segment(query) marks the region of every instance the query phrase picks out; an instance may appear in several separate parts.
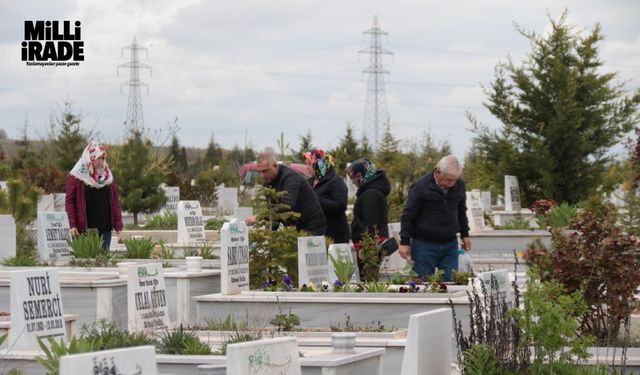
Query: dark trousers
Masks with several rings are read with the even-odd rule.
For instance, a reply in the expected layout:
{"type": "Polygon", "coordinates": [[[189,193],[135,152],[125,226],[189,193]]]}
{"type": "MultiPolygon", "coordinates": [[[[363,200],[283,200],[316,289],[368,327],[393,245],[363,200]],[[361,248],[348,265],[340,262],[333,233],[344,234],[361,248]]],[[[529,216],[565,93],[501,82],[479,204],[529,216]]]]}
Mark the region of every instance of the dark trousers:
{"type": "Polygon", "coordinates": [[[457,240],[446,243],[436,243],[412,239],[411,248],[411,258],[415,263],[414,270],[421,278],[432,275],[435,271],[435,269],[444,270],[444,281],[452,281],[452,271],[458,269],[458,242],[457,240]]]}

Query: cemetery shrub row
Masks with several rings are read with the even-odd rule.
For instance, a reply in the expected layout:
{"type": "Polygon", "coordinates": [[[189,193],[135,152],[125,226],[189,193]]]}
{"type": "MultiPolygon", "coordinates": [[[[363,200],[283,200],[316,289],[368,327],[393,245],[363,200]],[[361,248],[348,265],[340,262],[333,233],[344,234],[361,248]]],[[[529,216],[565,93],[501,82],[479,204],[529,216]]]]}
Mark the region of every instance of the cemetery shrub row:
{"type": "Polygon", "coordinates": [[[586,202],[584,208],[570,224],[570,231],[559,228],[552,231],[552,249],[547,249],[540,242],[527,251],[525,259],[530,267],[538,270],[543,281],[557,281],[570,293],[578,291],[583,295],[588,307],[587,311],[579,316],[579,331],[585,335],[594,335],[600,344],[605,345],[617,339],[622,325],[633,309],[635,290],[640,283],[640,241],[636,237],[626,234],[618,224],[618,216],[616,208],[611,204],[595,198],[586,202]]]}
{"type": "Polygon", "coordinates": [[[529,268],[527,290],[522,303],[516,282],[512,283],[516,297],[513,306],[522,306],[515,310],[502,299],[488,298],[485,285],[469,294],[471,306],[470,323],[470,334],[465,336],[460,322],[454,316],[456,339],[459,350],[458,361],[464,374],[527,374],[548,373],[571,374],[609,374],[607,367],[579,367],[579,362],[588,357],[586,348],[592,345],[607,346],[616,345],[625,348],[633,343],[628,336],[629,317],[634,306],[634,293],[640,282],[640,241],[627,233],[618,225],[618,213],[614,205],[592,197],[570,221],[571,208],[561,208],[562,213],[551,213],[555,206],[551,201],[538,201],[534,210],[539,216],[539,221],[552,230],[551,249],[544,247],[541,241],[534,242],[524,255],[529,268]]]}
{"type": "Polygon", "coordinates": [[[124,227],[129,230],[136,230],[140,229],[149,230],[177,230],[178,222],[177,212],[165,212],[165,213],[148,216],[146,216],[144,226],[140,226],[132,224],[128,224],[124,227]]]}
{"type": "Polygon", "coordinates": [[[145,345],[155,345],[157,352],[161,354],[192,355],[205,355],[212,354],[211,347],[201,342],[193,332],[185,329],[181,326],[174,330],[166,330],[155,334],[133,333],[118,327],[111,322],[100,321],[88,326],[84,326],[80,337],[73,337],[67,344],[59,342],[52,338],[37,341],[46,357],[37,358],[37,362],[44,367],[49,375],[59,375],[59,358],[65,355],[76,354],[104,350],[131,347],[145,345]]]}
{"type": "Polygon", "coordinates": [[[471,306],[469,335],[464,334],[461,322],[457,320],[453,303],[454,327],[458,352],[458,362],[463,373],[468,375],[493,374],[509,375],[514,374],[597,374],[590,369],[585,372],[578,366],[579,362],[589,357],[587,347],[595,343],[595,337],[588,335],[581,335],[578,329],[579,322],[576,316],[586,313],[588,308],[580,292],[568,293],[561,284],[553,281],[542,281],[534,271],[530,271],[527,283],[527,291],[521,305],[521,297],[516,283],[513,283],[515,298],[513,305],[507,302],[504,297],[490,296],[489,289],[498,290],[497,282],[493,275],[489,286],[482,283],[479,291],[475,286],[469,297],[471,306]],[[512,306],[521,306],[519,309],[512,306]]]}

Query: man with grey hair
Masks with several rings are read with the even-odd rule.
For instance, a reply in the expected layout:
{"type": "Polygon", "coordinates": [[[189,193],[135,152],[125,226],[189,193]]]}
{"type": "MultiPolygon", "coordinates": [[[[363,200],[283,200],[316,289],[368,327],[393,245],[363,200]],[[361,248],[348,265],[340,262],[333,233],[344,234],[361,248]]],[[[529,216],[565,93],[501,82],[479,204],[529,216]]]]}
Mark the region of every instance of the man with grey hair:
{"type": "Polygon", "coordinates": [[[398,252],[405,260],[410,258],[415,262],[414,269],[421,278],[433,274],[436,268],[444,271],[445,281],[452,281],[452,271],[458,268],[458,245],[457,233],[462,240],[462,247],[467,251],[471,250],[468,221],[466,213],[466,198],[465,183],[460,177],[462,171],[458,159],[451,155],[447,155],[440,160],[434,170],[414,183],[410,188],[408,198],[401,219],[401,242],[398,252]]]}
{"type": "MultiPolygon", "coordinates": [[[[326,227],[326,220],[319,202],[316,195],[313,191],[311,186],[303,176],[286,166],[278,163],[275,153],[272,149],[267,149],[258,155],[257,162],[257,167],[265,186],[272,188],[279,192],[285,191],[288,193],[281,198],[280,203],[288,205],[290,207],[284,210],[290,210],[300,214],[300,218],[288,220],[282,224],[288,226],[294,226],[299,230],[304,230],[315,236],[324,235],[326,227]]],[[[244,221],[251,225],[255,223],[255,216],[250,216],[244,221]]]]}

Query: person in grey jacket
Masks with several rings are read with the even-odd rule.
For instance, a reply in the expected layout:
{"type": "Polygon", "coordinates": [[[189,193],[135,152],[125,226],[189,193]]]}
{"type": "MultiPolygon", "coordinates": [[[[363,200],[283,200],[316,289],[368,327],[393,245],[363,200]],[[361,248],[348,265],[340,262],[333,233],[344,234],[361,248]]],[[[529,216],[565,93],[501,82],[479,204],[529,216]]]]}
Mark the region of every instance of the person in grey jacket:
{"type": "MultiPolygon", "coordinates": [[[[288,205],[290,208],[284,210],[300,213],[300,217],[296,219],[290,219],[283,223],[286,226],[294,226],[299,230],[304,230],[315,236],[324,235],[326,227],[326,221],[322,209],[316,196],[311,187],[304,177],[290,168],[284,165],[279,165],[273,151],[266,151],[258,155],[257,164],[259,172],[264,181],[264,185],[274,189],[279,192],[285,191],[288,193],[281,198],[280,203],[288,205]]],[[[246,223],[250,225],[255,223],[255,216],[251,216],[246,219],[246,223]]]]}
{"type": "Polygon", "coordinates": [[[462,240],[462,246],[467,252],[471,250],[468,221],[466,214],[466,194],[464,181],[460,179],[461,167],[458,160],[451,154],[441,159],[434,171],[421,178],[412,185],[409,191],[408,199],[401,218],[401,243],[398,251],[401,256],[406,259],[410,258],[415,262],[414,269],[421,278],[433,274],[436,268],[444,270],[445,281],[452,281],[452,271],[458,268],[458,245],[457,232],[462,240]]]}

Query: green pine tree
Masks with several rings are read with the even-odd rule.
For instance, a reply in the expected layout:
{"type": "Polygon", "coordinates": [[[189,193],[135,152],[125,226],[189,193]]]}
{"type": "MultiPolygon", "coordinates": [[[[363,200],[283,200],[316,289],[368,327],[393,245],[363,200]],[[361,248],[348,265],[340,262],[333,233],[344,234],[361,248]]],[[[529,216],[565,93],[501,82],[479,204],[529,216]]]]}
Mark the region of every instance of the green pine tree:
{"type": "Polygon", "coordinates": [[[387,120],[382,138],[377,151],[375,160],[377,168],[384,169],[391,182],[398,182],[403,181],[407,166],[404,162],[404,158],[400,151],[399,142],[394,136],[392,132],[390,123],[387,120]]]}
{"type": "Polygon", "coordinates": [[[596,191],[612,158],[609,151],[638,121],[637,109],[640,102],[640,89],[626,96],[622,84],[614,82],[617,73],[605,73],[600,70],[603,64],[598,55],[598,44],[604,37],[598,24],[584,36],[569,22],[566,10],[557,21],[551,20],[550,33],[540,34],[519,29],[520,33],[530,41],[532,49],[523,63],[507,62],[497,66],[495,79],[485,91],[489,100],[484,104],[501,123],[499,130],[492,130],[469,117],[474,127],[477,156],[492,174],[492,181],[499,182],[505,174],[518,176],[525,206],[538,198],[550,198],[560,202],[577,203],[596,191]]]}
{"type": "Polygon", "coordinates": [[[143,212],[149,213],[157,210],[165,204],[166,198],[159,184],[163,182],[166,166],[161,162],[152,158],[150,154],[151,148],[151,141],[143,140],[140,132],[135,132],[123,147],[119,155],[118,170],[114,171],[120,188],[122,208],[134,214],[134,224],[138,226],[138,213],[143,212]]]}
{"type": "Polygon", "coordinates": [[[375,151],[372,146],[367,136],[363,136],[361,145],[357,150],[359,155],[362,155],[359,157],[363,157],[371,159],[375,151]]]}
{"type": "Polygon", "coordinates": [[[173,135],[172,139],[171,144],[168,151],[168,156],[172,162],[171,167],[171,172],[177,176],[181,176],[187,172],[188,168],[187,161],[184,153],[184,149],[180,147],[180,143],[176,135],[173,135]]]}
{"type": "Polygon", "coordinates": [[[252,245],[250,252],[250,279],[252,288],[260,288],[263,282],[269,280],[279,281],[284,273],[288,274],[295,286],[297,283],[297,243],[298,237],[308,235],[292,226],[288,227],[280,227],[276,224],[290,219],[299,217],[299,213],[291,212],[288,205],[279,202],[282,197],[287,192],[278,192],[274,189],[264,187],[259,189],[254,200],[257,222],[255,228],[249,232],[250,241],[252,245]]]}
{"type": "Polygon", "coordinates": [[[386,122],[384,131],[382,139],[377,151],[376,159],[376,163],[381,167],[388,169],[394,162],[398,156],[399,150],[399,141],[396,139],[391,131],[391,126],[390,122],[386,122]]]}
{"type": "Polygon", "coordinates": [[[332,150],[332,155],[335,160],[335,170],[339,175],[344,176],[347,164],[361,157],[359,145],[354,135],[354,130],[351,124],[347,122],[345,134],[340,140],[338,146],[332,150]]]}
{"type": "Polygon", "coordinates": [[[620,219],[626,232],[631,235],[640,236],[640,127],[636,127],[635,131],[636,135],[636,140],[628,145],[629,153],[629,157],[626,164],[628,165],[624,172],[625,176],[623,187],[624,193],[623,199],[626,212],[622,213],[620,219]]]}
{"type": "Polygon", "coordinates": [[[16,226],[16,256],[19,258],[23,257],[32,258],[35,256],[35,235],[27,230],[28,225],[36,218],[38,196],[43,192],[20,177],[7,181],[7,191],[0,190],[0,214],[8,214],[13,216],[16,226]]]}
{"type": "Polygon", "coordinates": [[[12,160],[11,167],[12,175],[16,177],[25,175],[28,170],[34,168],[38,163],[35,152],[32,149],[30,141],[27,136],[28,123],[26,120],[22,131],[22,135],[21,139],[15,141],[16,146],[18,146],[18,151],[12,160]]]}
{"type": "Polygon", "coordinates": [[[312,141],[312,136],[310,128],[305,135],[299,135],[299,137],[300,145],[297,153],[296,154],[296,162],[301,163],[305,163],[306,161],[304,157],[304,153],[308,152],[313,146],[312,141]]]}
{"type": "Polygon", "coordinates": [[[225,158],[230,168],[235,168],[239,170],[244,164],[252,162],[256,160],[256,153],[253,149],[249,147],[245,147],[244,149],[240,149],[237,143],[231,150],[225,153],[225,158]]]}
{"type": "Polygon", "coordinates": [[[59,169],[66,172],[70,171],[73,167],[86,146],[91,135],[91,132],[83,130],[81,126],[82,118],[80,113],[74,113],[72,107],[72,102],[67,100],[63,101],[64,107],[61,111],[50,114],[50,136],[52,140],[53,155],[55,166],[59,169]]]}
{"type": "Polygon", "coordinates": [[[213,133],[212,134],[205,154],[204,161],[207,167],[211,167],[215,165],[219,165],[222,161],[223,157],[223,151],[221,147],[215,140],[213,133]]]}

